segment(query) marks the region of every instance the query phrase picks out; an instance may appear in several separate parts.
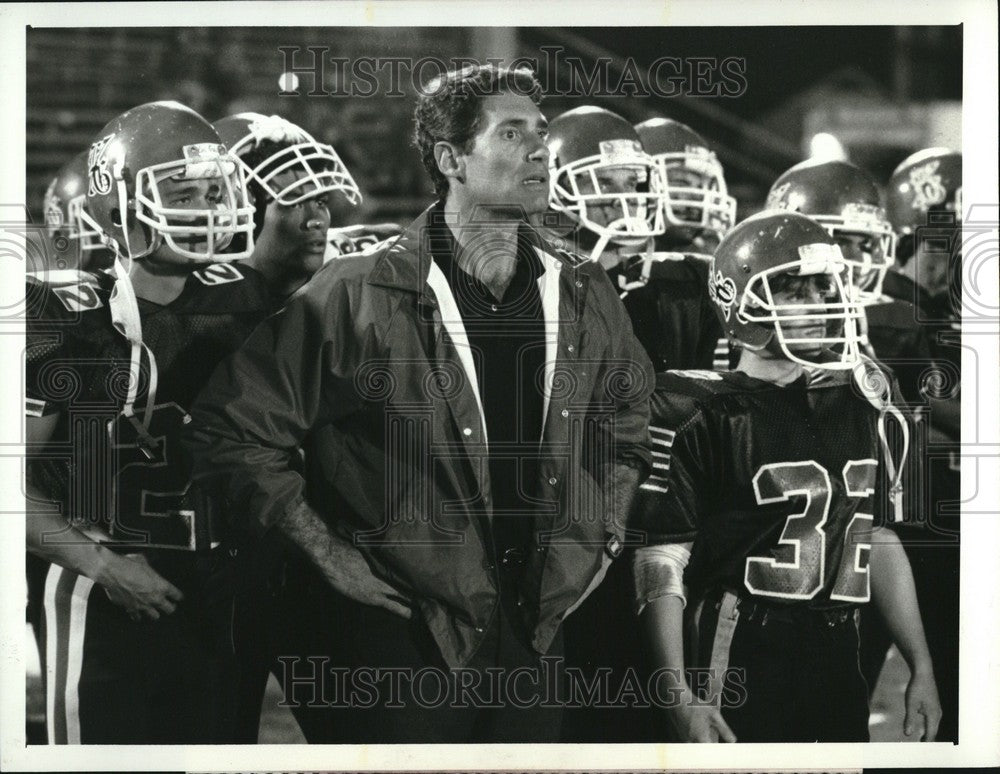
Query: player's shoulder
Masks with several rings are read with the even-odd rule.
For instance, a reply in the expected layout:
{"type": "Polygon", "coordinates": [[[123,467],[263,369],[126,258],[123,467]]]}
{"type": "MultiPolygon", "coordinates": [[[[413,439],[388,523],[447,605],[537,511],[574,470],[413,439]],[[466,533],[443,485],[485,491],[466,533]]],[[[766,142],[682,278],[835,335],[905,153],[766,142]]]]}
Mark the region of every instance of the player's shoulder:
{"type": "Polygon", "coordinates": [[[869,328],[875,327],[907,330],[915,328],[918,324],[917,310],[913,303],[906,300],[885,296],[865,308],[866,315],[869,328]]]}
{"type": "Polygon", "coordinates": [[[78,321],[84,316],[92,317],[106,312],[115,280],[113,276],[105,272],[88,272],[80,270],[56,270],[27,273],[26,280],[27,320],[32,321],[50,321],[54,322],[66,320],[78,321]]]}
{"type": "Polygon", "coordinates": [[[272,303],[270,289],[264,276],[250,265],[240,262],[220,262],[208,264],[190,273],[187,279],[182,296],[172,305],[176,310],[192,313],[217,314],[230,314],[266,310],[272,303]]]}
{"type": "Polygon", "coordinates": [[[818,390],[826,388],[849,388],[848,392],[854,399],[881,411],[898,401],[898,384],[892,369],[883,363],[866,355],[861,355],[854,368],[833,370],[827,369],[812,369],[809,374],[809,390],[818,390]]]}
{"type": "Polygon", "coordinates": [[[707,409],[721,396],[743,393],[758,386],[756,380],[752,380],[737,372],[687,369],[689,370],[671,370],[658,373],[656,377],[656,386],[651,398],[651,415],[655,418],[670,420],[674,425],[707,409]]]}

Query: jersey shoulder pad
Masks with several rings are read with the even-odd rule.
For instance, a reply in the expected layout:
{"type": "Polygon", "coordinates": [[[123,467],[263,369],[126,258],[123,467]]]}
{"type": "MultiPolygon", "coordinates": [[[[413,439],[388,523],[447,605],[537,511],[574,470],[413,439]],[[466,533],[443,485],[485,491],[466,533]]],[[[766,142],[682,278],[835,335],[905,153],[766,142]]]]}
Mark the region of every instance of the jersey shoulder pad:
{"type": "Polygon", "coordinates": [[[191,273],[187,282],[196,282],[207,287],[214,287],[244,281],[248,266],[231,262],[221,262],[208,265],[191,273]]]}
{"type": "Polygon", "coordinates": [[[113,276],[103,273],[94,274],[75,270],[63,270],[34,273],[29,273],[26,277],[27,320],[59,320],[67,318],[76,319],[80,314],[106,308],[115,280],[113,276]]]}
{"type": "Polygon", "coordinates": [[[233,262],[210,264],[191,273],[186,282],[183,294],[171,306],[177,311],[206,314],[226,314],[243,313],[268,309],[271,304],[270,289],[262,274],[247,264],[233,262]]]}
{"type": "Polygon", "coordinates": [[[671,419],[675,425],[696,413],[717,396],[746,390],[746,386],[740,383],[739,375],[732,372],[725,372],[702,370],[671,370],[658,373],[656,377],[656,386],[651,401],[651,413],[654,418],[671,419]]]}

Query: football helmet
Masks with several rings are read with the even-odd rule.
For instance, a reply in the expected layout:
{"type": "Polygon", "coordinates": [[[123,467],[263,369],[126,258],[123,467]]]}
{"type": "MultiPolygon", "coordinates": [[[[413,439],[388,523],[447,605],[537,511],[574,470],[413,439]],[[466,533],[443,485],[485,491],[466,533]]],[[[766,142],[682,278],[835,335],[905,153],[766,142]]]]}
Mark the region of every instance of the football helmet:
{"type": "Polygon", "coordinates": [[[945,148],[929,148],[914,153],[899,164],[890,177],[887,193],[888,217],[898,235],[912,235],[917,228],[927,226],[952,226],[961,221],[962,215],[961,191],[962,185],[962,154],[945,148]],[[954,220],[935,222],[927,220],[930,212],[954,212],[954,220]]]}
{"type": "Polygon", "coordinates": [[[664,217],[668,227],[690,230],[688,238],[706,230],[714,231],[720,239],[735,225],[737,202],[728,192],[721,165],[705,140],[686,125],[667,118],[653,118],[634,126],[645,150],[653,159],[665,195],[663,199],[664,217]]]}
{"type": "Polygon", "coordinates": [[[302,128],[279,116],[245,112],[218,119],[213,125],[230,152],[241,160],[262,143],[268,141],[281,145],[275,153],[251,166],[244,163],[247,176],[257,182],[270,198],[290,207],[323,192],[340,192],[353,205],[359,204],[362,198],[359,188],[341,159],[331,145],[319,143],[302,128]],[[278,183],[279,175],[290,170],[300,173],[294,181],[282,187],[278,183]]]}
{"type": "Polygon", "coordinates": [[[90,148],[87,160],[88,174],[87,207],[94,221],[128,259],[141,259],[166,245],[174,255],[157,255],[164,260],[186,263],[230,261],[249,256],[252,250],[253,208],[247,196],[243,169],[225,148],[213,127],[193,110],[173,101],[147,103],[127,111],[105,125],[90,148]],[[211,206],[192,208],[177,206],[178,193],[165,202],[165,194],[190,182],[190,194],[196,197],[207,191],[218,198],[211,206]],[[243,252],[222,253],[236,234],[247,234],[247,246],[243,252]]]}
{"type": "Polygon", "coordinates": [[[846,261],[854,267],[855,291],[862,304],[876,303],[881,298],[883,279],[895,259],[896,237],[882,207],[881,193],[876,182],[867,172],[849,162],[808,159],[790,168],[775,181],[767,196],[765,209],[782,209],[806,214],[825,228],[840,245],[846,261]]]}
{"type": "Polygon", "coordinates": [[[836,369],[852,369],[859,360],[860,331],[863,309],[851,291],[850,282],[853,267],[844,260],[840,247],[824,227],[805,215],[788,211],[765,211],[744,220],[724,237],[711,260],[707,289],[727,336],[753,351],[770,347],[792,361],[813,367],[836,369]],[[782,285],[797,278],[813,276],[823,289],[820,301],[783,300],[777,296],[782,285]],[[825,329],[820,336],[804,336],[798,332],[810,322],[823,325],[825,329]],[[814,358],[806,354],[811,350],[821,349],[814,358]]]}
{"type": "Polygon", "coordinates": [[[85,268],[91,252],[105,249],[100,230],[86,212],[87,174],[87,151],[82,151],[61,167],[48,186],[43,199],[44,220],[61,268],[85,268]]]}
{"type": "Polygon", "coordinates": [[[664,231],[660,191],[653,189],[653,165],[651,157],[643,150],[638,134],[629,122],[611,111],[591,106],[583,106],[562,114],[549,123],[550,207],[557,212],[565,213],[582,226],[608,241],[619,243],[639,243],[664,231]],[[631,174],[631,179],[615,183],[612,178],[623,171],[631,174]]]}

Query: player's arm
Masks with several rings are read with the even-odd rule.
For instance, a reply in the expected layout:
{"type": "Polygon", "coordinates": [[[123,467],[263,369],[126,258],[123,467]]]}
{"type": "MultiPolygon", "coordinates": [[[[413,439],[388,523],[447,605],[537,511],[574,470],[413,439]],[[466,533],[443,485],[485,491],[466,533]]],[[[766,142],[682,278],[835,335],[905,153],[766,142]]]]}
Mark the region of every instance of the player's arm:
{"type": "MultiPolygon", "coordinates": [[[[103,587],[111,600],[124,608],[132,616],[145,616],[155,620],[163,614],[171,614],[183,597],[181,592],[149,566],[144,557],[139,555],[127,556],[115,553],[70,525],[64,516],[51,509],[50,500],[36,483],[33,474],[35,464],[29,456],[26,468],[26,534],[28,550],[44,559],[87,577],[103,587]]],[[[37,448],[51,440],[59,418],[58,413],[41,416],[26,416],[26,440],[30,447],[37,448]]]]}
{"type": "Polygon", "coordinates": [[[321,572],[333,588],[348,597],[404,615],[410,614],[398,592],[375,576],[357,548],[338,534],[305,500],[305,481],[296,464],[300,446],[311,429],[332,411],[350,411],[354,393],[348,378],[345,390],[325,375],[343,370],[336,358],[357,348],[349,340],[351,325],[338,317],[339,302],[346,311],[347,300],[336,296],[346,289],[336,285],[326,300],[307,293],[294,297],[281,312],[262,323],[238,351],[221,363],[191,409],[192,422],[186,427],[184,441],[194,457],[194,479],[227,502],[227,511],[240,527],[261,536],[275,528],[321,572]]]}
{"type": "Polygon", "coordinates": [[[639,619],[645,645],[652,667],[662,673],[660,694],[672,697],[672,706],[662,708],[668,721],[679,742],[736,742],[736,737],[724,720],[718,707],[697,701],[685,677],[683,612],[686,604],[685,593],[682,580],[684,568],[690,555],[691,542],[644,547],[637,550],[633,566],[640,609],[639,619]]]}
{"type": "Polygon", "coordinates": [[[870,565],[871,597],[895,643],[909,666],[911,674],[905,697],[906,711],[903,730],[908,737],[919,731],[923,741],[934,741],[941,716],[941,711],[932,666],[921,619],[910,564],[898,537],[890,528],[880,528],[873,532],[870,565]]]}
{"type": "Polygon", "coordinates": [[[710,436],[700,410],[693,411],[669,391],[657,389],[651,401],[653,419],[650,426],[654,464],[653,473],[640,489],[630,517],[630,526],[646,535],[647,545],[637,549],[633,561],[636,601],[643,641],[651,666],[662,674],[659,685],[668,687],[671,705],[663,708],[665,723],[672,728],[678,740],[688,742],[730,742],[736,740],[717,707],[695,699],[686,679],[684,652],[683,618],[687,592],[684,583],[684,575],[698,531],[700,513],[708,500],[706,489],[712,480],[713,458],[710,436]]]}

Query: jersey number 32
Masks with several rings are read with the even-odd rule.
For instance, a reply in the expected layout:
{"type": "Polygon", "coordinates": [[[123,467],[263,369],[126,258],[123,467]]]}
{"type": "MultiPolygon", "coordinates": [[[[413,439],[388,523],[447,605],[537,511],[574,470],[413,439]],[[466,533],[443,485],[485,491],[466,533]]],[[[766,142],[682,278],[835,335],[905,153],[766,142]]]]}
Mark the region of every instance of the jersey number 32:
{"type": "MultiPolygon", "coordinates": [[[[812,599],[826,587],[828,578],[833,577],[828,597],[833,601],[866,602],[870,599],[869,555],[873,518],[869,502],[859,503],[850,521],[843,530],[843,550],[828,553],[841,558],[835,567],[827,567],[827,528],[832,496],[830,473],[814,460],[763,465],[752,479],[758,504],[763,505],[787,502],[793,497],[803,498],[803,507],[788,516],[777,545],[767,557],[751,556],[746,559],[744,584],[755,595],[802,600],[812,599]]],[[[866,501],[873,495],[877,461],[872,459],[847,461],[842,473],[844,495],[866,501]]]]}

